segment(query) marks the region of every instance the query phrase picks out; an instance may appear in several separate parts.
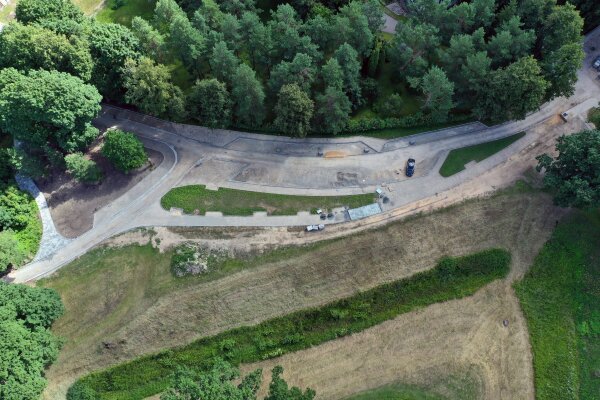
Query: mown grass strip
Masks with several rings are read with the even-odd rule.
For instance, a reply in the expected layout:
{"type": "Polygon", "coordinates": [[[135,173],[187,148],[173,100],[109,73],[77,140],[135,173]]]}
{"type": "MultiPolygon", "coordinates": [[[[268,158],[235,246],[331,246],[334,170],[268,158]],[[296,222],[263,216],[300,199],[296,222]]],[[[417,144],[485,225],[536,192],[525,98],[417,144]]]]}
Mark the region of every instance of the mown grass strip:
{"type": "Polygon", "coordinates": [[[559,224],[553,235],[536,258],[532,267],[523,280],[515,284],[515,289],[527,320],[533,354],[536,396],[537,400],[558,400],[597,399],[600,392],[600,380],[598,376],[600,369],[600,211],[578,214],[559,224]]]}
{"type": "Polygon", "coordinates": [[[185,213],[191,214],[198,210],[199,215],[203,215],[208,211],[219,211],[226,215],[233,215],[248,216],[257,211],[265,211],[272,215],[294,215],[299,211],[309,211],[314,212],[317,208],[330,209],[336,207],[347,206],[351,208],[359,207],[373,203],[375,199],[374,194],[366,194],[343,196],[305,196],[285,195],[246,191],[233,189],[221,188],[215,191],[206,189],[204,185],[191,185],[171,189],[161,200],[161,206],[168,211],[171,207],[182,208],[185,213]]]}
{"type": "Polygon", "coordinates": [[[453,150],[449,153],[439,172],[444,178],[455,174],[465,169],[465,165],[470,162],[473,161],[479,162],[500,151],[524,136],[525,136],[525,132],[520,132],[520,133],[504,138],[497,140],[476,145],[453,150]]]}
{"type": "Polygon", "coordinates": [[[185,365],[194,369],[202,369],[216,356],[221,356],[235,365],[276,357],[286,353],[303,349],[366,329],[404,313],[435,303],[468,296],[493,280],[504,277],[509,272],[510,252],[498,249],[492,249],[463,257],[442,259],[435,268],[398,281],[392,282],[318,308],[308,309],[266,321],[261,324],[233,329],[214,336],[201,339],[188,345],[141,358],[82,378],[78,383],[95,391],[101,399],[122,400],[142,399],[162,391],[169,385],[169,377],[176,365],[185,365]]]}

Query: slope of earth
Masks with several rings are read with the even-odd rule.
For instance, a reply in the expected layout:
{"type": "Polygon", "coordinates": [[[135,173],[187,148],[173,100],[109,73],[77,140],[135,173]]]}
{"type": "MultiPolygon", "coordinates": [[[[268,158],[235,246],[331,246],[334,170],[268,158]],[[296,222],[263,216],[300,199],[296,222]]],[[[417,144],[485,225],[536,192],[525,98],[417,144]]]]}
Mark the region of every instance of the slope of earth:
{"type": "MultiPolygon", "coordinates": [[[[458,256],[492,247],[503,247],[511,251],[514,262],[510,277],[522,276],[532,256],[547,238],[560,214],[545,195],[535,192],[514,190],[488,198],[472,201],[431,214],[391,224],[385,227],[336,240],[259,257],[259,262],[247,262],[248,267],[212,280],[199,278],[173,279],[169,270],[170,255],[146,246],[130,246],[97,250],[81,258],[40,284],[58,289],[68,311],[55,327],[55,332],[68,339],[57,361],[48,371],[49,386],[45,394],[46,399],[60,399],[75,378],[93,370],[128,360],[140,355],[191,342],[195,339],[238,326],[251,324],[300,309],[324,304],[368,288],[430,268],[444,255],[458,256]]],[[[527,338],[512,291],[503,282],[485,289],[472,298],[433,307],[404,317],[411,319],[434,312],[434,317],[424,331],[432,335],[449,333],[449,340],[435,351],[439,358],[427,361],[438,366],[450,357],[470,351],[464,365],[478,361],[483,367],[489,366],[490,352],[506,354],[502,359],[509,372],[502,380],[515,375],[515,389],[529,393],[533,390],[527,338]],[[496,332],[502,340],[488,348],[489,331],[496,332]],[[511,326],[508,330],[497,329],[503,318],[510,318],[511,326]],[[455,338],[463,352],[452,350],[450,338],[455,338]]],[[[265,231],[243,230],[239,233],[216,233],[211,238],[208,229],[194,241],[235,251],[247,258],[258,249],[299,241],[299,233],[275,229],[271,235],[265,231]]],[[[367,379],[358,379],[348,394],[394,382],[404,375],[387,376],[384,382],[366,384],[367,379]]],[[[180,231],[166,236],[164,241],[177,242],[194,235],[180,231]]],[[[148,242],[153,235],[133,232],[131,241],[148,242]]],[[[409,362],[402,364],[418,376],[419,363],[409,362]]],[[[394,320],[372,329],[385,329],[399,320],[394,320]]],[[[419,338],[404,334],[403,340],[418,342],[419,338]]],[[[493,384],[481,384],[493,393],[496,388],[493,384]]],[[[308,384],[321,389],[319,379],[308,384]]]]}

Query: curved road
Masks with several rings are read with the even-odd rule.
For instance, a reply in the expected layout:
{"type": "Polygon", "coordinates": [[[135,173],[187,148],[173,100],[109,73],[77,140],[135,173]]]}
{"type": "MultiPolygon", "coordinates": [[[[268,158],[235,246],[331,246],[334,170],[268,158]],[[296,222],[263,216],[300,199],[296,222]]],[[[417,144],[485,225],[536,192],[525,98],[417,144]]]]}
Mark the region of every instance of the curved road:
{"type": "Polygon", "coordinates": [[[592,45],[600,49],[600,27],[585,37],[585,49],[588,53],[583,68],[579,71],[575,94],[569,98],[555,99],[523,120],[490,127],[479,124],[472,124],[389,141],[364,137],[302,140],[230,131],[222,131],[170,123],[124,110],[106,107],[96,123],[107,126],[117,126],[136,133],[148,148],[160,151],[165,157],[161,165],[120,198],[95,213],[93,228],[64,246],[49,257],[32,263],[8,275],[7,279],[14,282],[28,282],[50,274],[108,238],[136,227],[153,226],[296,226],[318,222],[318,217],[304,213],[294,216],[268,216],[239,217],[176,215],[160,208],[160,198],[174,186],[193,183],[215,186],[285,194],[333,195],[372,192],[383,183],[388,189],[389,203],[383,206],[386,212],[436,195],[481,175],[539,139],[536,135],[527,135],[502,151],[449,178],[442,178],[437,172],[449,150],[498,139],[532,129],[562,111],[569,110],[572,118],[583,115],[600,101],[600,82],[589,64],[600,51],[590,52],[592,45]],[[407,180],[400,171],[409,156],[418,160],[418,176],[407,180]],[[346,156],[342,158],[317,157],[317,150],[329,155],[346,156]]]}

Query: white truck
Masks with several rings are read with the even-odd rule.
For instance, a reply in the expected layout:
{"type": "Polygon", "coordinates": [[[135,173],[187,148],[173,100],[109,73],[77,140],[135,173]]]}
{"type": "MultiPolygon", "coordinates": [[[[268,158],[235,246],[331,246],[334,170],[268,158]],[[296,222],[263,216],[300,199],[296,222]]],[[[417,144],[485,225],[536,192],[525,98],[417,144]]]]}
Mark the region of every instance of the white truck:
{"type": "Polygon", "coordinates": [[[309,232],[320,231],[325,229],[325,225],[323,224],[319,224],[317,225],[309,225],[306,227],[306,231],[309,232]]]}

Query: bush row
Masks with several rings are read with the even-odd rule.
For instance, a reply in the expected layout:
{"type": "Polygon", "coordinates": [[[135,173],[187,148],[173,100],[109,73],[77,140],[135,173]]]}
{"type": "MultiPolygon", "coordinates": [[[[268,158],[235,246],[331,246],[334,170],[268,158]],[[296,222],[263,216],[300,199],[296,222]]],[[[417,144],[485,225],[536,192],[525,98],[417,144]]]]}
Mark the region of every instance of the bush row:
{"type": "Polygon", "coordinates": [[[69,394],[68,400],[95,399],[142,399],[162,391],[168,386],[171,374],[176,366],[183,365],[196,370],[206,368],[214,357],[219,356],[235,365],[276,357],[286,353],[303,349],[366,329],[403,313],[438,302],[468,296],[491,281],[506,276],[509,270],[510,252],[498,249],[490,249],[479,253],[457,258],[445,258],[433,269],[399,280],[317,308],[304,310],[266,321],[258,325],[238,328],[214,336],[201,339],[188,345],[141,358],[103,371],[91,374],[79,380],[69,394]],[[78,396],[85,392],[86,397],[78,396]]]}

